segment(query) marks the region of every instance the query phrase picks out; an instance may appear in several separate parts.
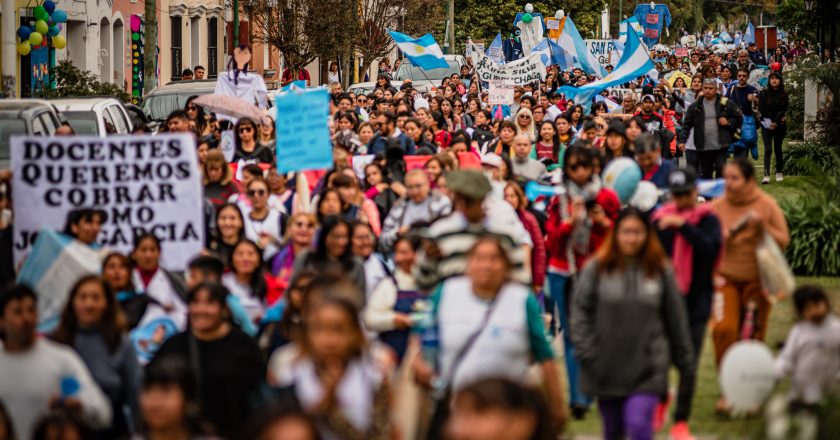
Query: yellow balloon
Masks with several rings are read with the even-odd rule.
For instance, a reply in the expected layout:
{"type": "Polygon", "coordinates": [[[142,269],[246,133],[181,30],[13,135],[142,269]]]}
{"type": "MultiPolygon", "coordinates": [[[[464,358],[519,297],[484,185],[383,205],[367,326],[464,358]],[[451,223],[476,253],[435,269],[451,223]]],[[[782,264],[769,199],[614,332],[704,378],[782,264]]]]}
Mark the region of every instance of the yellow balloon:
{"type": "Polygon", "coordinates": [[[29,42],[25,41],[18,44],[17,45],[17,53],[22,56],[24,56],[28,55],[31,51],[31,46],[29,42]]]}
{"type": "Polygon", "coordinates": [[[37,32],[33,32],[30,34],[29,43],[33,46],[37,46],[41,44],[43,40],[43,35],[37,32]]]}
{"type": "Polygon", "coordinates": [[[58,35],[52,38],[52,40],[53,46],[57,49],[63,49],[65,48],[67,43],[65,38],[60,35],[58,35]]]}

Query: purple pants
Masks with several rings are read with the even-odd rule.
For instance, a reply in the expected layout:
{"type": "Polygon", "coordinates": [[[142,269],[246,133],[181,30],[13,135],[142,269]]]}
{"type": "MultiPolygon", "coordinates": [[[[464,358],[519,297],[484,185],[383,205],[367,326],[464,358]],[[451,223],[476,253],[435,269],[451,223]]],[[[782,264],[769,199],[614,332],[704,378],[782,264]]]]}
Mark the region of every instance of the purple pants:
{"type": "Polygon", "coordinates": [[[599,399],[598,404],[603,422],[605,440],[619,440],[624,439],[626,435],[631,440],[653,440],[653,417],[655,409],[660,400],[660,396],[650,393],[637,393],[622,399],[599,399]]]}

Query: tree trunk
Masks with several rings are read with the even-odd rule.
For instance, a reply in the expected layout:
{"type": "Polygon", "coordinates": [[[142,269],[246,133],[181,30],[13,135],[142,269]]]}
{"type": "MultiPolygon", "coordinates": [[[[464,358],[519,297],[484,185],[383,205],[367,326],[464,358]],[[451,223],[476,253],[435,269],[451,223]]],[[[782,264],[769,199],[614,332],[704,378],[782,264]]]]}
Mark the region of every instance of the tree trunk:
{"type": "Polygon", "coordinates": [[[155,86],[153,79],[157,77],[156,70],[158,29],[157,14],[157,0],[145,0],[145,27],[144,58],[144,94],[150,92],[155,86]]]}
{"type": "Polygon", "coordinates": [[[353,70],[353,59],[352,54],[349,50],[344,53],[341,58],[342,62],[340,67],[341,69],[342,80],[341,82],[344,91],[348,90],[349,86],[354,83],[353,70]]]}

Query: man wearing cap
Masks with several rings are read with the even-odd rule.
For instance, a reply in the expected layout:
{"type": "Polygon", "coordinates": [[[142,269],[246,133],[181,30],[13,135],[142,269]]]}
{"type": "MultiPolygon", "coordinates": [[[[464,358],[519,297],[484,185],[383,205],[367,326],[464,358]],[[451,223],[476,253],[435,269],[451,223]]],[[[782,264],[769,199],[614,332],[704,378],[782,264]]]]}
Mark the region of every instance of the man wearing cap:
{"type": "Polygon", "coordinates": [[[546,173],[546,166],[541,162],[531,157],[530,154],[533,147],[530,138],[527,134],[522,133],[515,136],[513,142],[513,150],[514,154],[511,158],[512,173],[519,179],[526,181],[533,181],[537,180],[546,173]]]}
{"type": "Polygon", "coordinates": [[[659,137],[654,133],[641,133],[634,142],[634,150],[635,158],[641,169],[644,180],[655,184],[660,189],[667,188],[667,177],[675,167],[674,162],[662,159],[662,149],[659,137]]]}
{"type": "MultiPolygon", "coordinates": [[[[722,245],[721,223],[708,204],[698,204],[697,175],[692,167],[688,167],[684,170],[674,170],[668,177],[668,185],[673,199],[661,207],[653,216],[660,240],[664,248],[672,259],[677,282],[682,292],[688,316],[691,339],[695,355],[695,368],[699,359],[711,310],[713,286],[712,277],[722,245]]],[[[696,377],[681,377],[673,425],[670,435],[674,440],[692,439],[687,422],[690,414],[696,377]]]]}
{"type": "Polygon", "coordinates": [[[717,177],[722,177],[722,170],[725,159],[725,151],[733,140],[733,135],[741,125],[742,120],[740,112],[736,104],[719,94],[717,80],[713,78],[705,78],[702,83],[702,98],[691,104],[684,114],[682,131],[680,138],[680,149],[684,150],[686,141],[689,133],[693,133],[693,139],[697,154],[698,164],[691,164],[699,168],[701,178],[710,179],[717,177]]]}
{"type": "Polygon", "coordinates": [[[755,65],[762,65],[766,66],[768,64],[766,59],[763,53],[757,49],[756,43],[752,42],[754,43],[749,43],[748,48],[748,53],[749,57],[755,65]]]}
{"type": "Polygon", "coordinates": [[[530,237],[510,204],[499,198],[487,195],[491,192],[491,184],[481,171],[473,170],[459,170],[446,173],[447,187],[453,198],[453,212],[430,226],[426,232],[423,247],[418,255],[418,264],[415,270],[415,276],[419,289],[426,291],[431,290],[437,283],[449,277],[462,275],[466,267],[467,254],[475,243],[481,236],[489,234],[498,237],[507,250],[513,266],[511,279],[530,286],[531,278],[529,257],[532,244],[530,237]]]}
{"type": "Polygon", "coordinates": [[[405,181],[406,195],[394,204],[384,222],[379,240],[380,246],[384,252],[389,252],[397,240],[399,233],[405,233],[414,223],[428,223],[450,213],[452,208],[449,199],[431,191],[429,177],[423,169],[413,169],[406,174],[405,181]]]}
{"type": "MultiPolygon", "coordinates": [[[[655,134],[660,137],[660,145],[668,145],[674,138],[674,134],[666,130],[664,119],[660,114],[655,111],[657,105],[657,97],[651,93],[643,96],[641,103],[641,110],[637,112],[634,116],[640,116],[645,124],[647,132],[655,134]]],[[[662,153],[665,158],[671,158],[672,156],[670,148],[666,148],[662,153]]],[[[661,97],[658,98],[661,102],[661,97]]]]}

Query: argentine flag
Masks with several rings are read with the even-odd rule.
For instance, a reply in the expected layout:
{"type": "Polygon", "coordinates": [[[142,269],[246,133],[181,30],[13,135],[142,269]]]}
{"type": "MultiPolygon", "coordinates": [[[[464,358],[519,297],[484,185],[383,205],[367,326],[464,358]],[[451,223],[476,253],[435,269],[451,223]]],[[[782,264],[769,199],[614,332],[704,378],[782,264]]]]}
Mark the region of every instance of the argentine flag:
{"type": "Polygon", "coordinates": [[[558,41],[559,46],[566,52],[566,59],[568,63],[569,54],[577,54],[573,58],[575,65],[580,67],[585,73],[601,77],[605,76],[607,73],[599,63],[595,57],[588,49],[582,37],[570,17],[566,17],[563,32],[558,41]]]}
{"type": "Polygon", "coordinates": [[[388,31],[396,43],[398,47],[413,64],[424,70],[429,70],[448,67],[440,47],[431,34],[426,34],[414,40],[409,36],[389,29],[388,31]]]}
{"type": "Polygon", "coordinates": [[[748,44],[753,43],[755,43],[755,29],[752,23],[750,22],[749,21],[745,32],[742,39],[743,42],[748,44]]]}
{"type": "Polygon", "coordinates": [[[546,67],[554,64],[559,65],[562,70],[566,70],[574,66],[566,63],[566,57],[563,49],[557,43],[545,37],[539,44],[532,49],[532,54],[539,54],[541,60],[546,67]]]}
{"type": "Polygon", "coordinates": [[[577,88],[572,86],[563,86],[558,90],[568,98],[573,98],[576,104],[590,105],[592,97],[607,88],[619,85],[645,75],[656,67],[639,39],[634,33],[628,33],[624,52],[616,68],[604,78],[577,88]]]}
{"type": "Polygon", "coordinates": [[[634,16],[624,20],[619,23],[619,38],[622,42],[626,41],[628,28],[633,29],[639,38],[643,35],[643,29],[640,24],[637,18],[634,16]]]}

